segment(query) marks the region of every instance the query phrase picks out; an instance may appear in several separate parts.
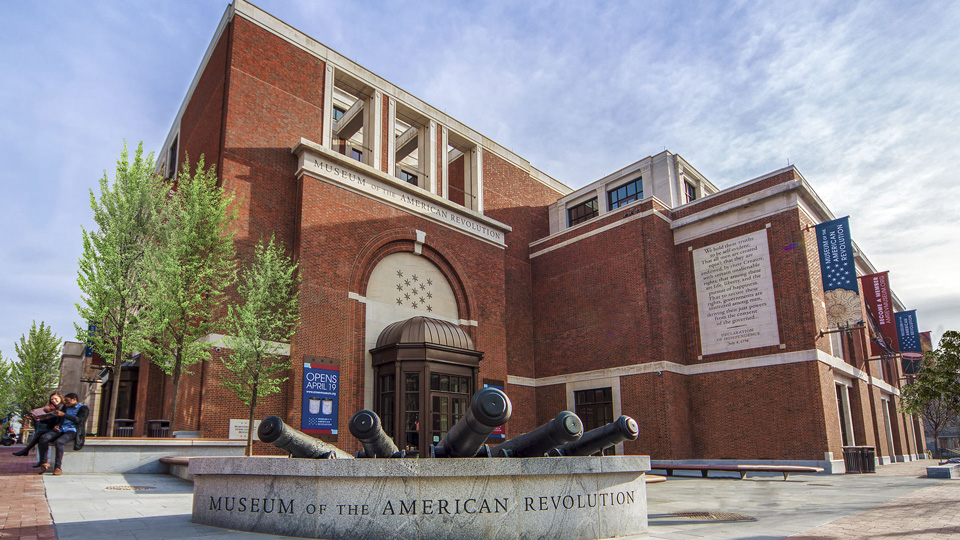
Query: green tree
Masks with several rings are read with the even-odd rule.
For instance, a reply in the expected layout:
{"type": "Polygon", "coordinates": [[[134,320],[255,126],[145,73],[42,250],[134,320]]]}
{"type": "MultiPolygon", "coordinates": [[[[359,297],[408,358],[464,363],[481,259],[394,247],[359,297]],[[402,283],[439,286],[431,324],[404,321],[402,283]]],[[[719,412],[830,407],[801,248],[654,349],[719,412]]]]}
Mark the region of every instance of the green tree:
{"type": "Polygon", "coordinates": [[[0,350],[0,420],[4,419],[9,412],[19,412],[15,405],[15,386],[12,374],[12,364],[8,360],[4,358],[0,350]]]}
{"type": "Polygon", "coordinates": [[[22,335],[15,347],[19,362],[14,362],[10,369],[13,382],[13,399],[22,416],[29,410],[45,404],[51,391],[57,388],[59,377],[59,366],[62,341],[53,331],[42,322],[39,329],[34,321],[30,330],[27,334],[22,335]]]}
{"type": "Polygon", "coordinates": [[[939,454],[939,434],[954,421],[960,413],[960,331],[947,331],[942,336],[937,349],[925,353],[922,368],[913,382],[903,387],[901,395],[901,409],[906,413],[920,416],[933,433],[935,440],[935,448],[939,454]]]}
{"type": "Polygon", "coordinates": [[[214,167],[205,170],[202,155],[192,175],[188,160],[177,177],[176,188],[162,207],[160,224],[156,238],[147,252],[150,270],[144,277],[145,294],[143,307],[144,339],[140,348],[168,375],[172,376],[173,399],[169,415],[172,432],[176,417],[180,379],[189,366],[208,360],[210,344],[199,340],[214,330],[214,317],[221,312],[225,291],[235,280],[235,256],[232,233],[228,230],[237,213],[229,208],[234,197],[225,195],[224,190],[218,186],[214,167]]]}
{"type": "Polygon", "coordinates": [[[113,380],[107,424],[109,430],[115,422],[122,365],[142,342],[143,330],[139,316],[144,305],[145,291],[142,283],[149,268],[145,252],[155,237],[159,220],[159,212],[166,193],[160,180],[153,172],[153,153],[144,157],[142,141],[130,163],[126,142],[117,163],[113,183],[109,181],[105,170],[100,182],[100,199],[90,190],[90,205],[98,228],[92,231],[82,230],[83,252],[79,260],[78,281],[82,296],[81,303],[76,304],[80,317],[97,328],[92,334],[84,327],[76,326],[77,340],[89,343],[93,350],[103,358],[112,372],[113,380]]]}
{"type": "Polygon", "coordinates": [[[230,335],[224,342],[232,351],[222,360],[230,375],[221,382],[248,407],[248,426],[246,455],[251,455],[254,414],[258,399],[278,392],[288,377],[282,375],[291,367],[281,344],[289,342],[296,329],[299,319],[298,305],[299,283],[297,264],[286,255],[281,242],[275,242],[272,236],[267,244],[261,243],[256,247],[254,263],[242,271],[238,289],[239,303],[229,306],[227,319],[230,335]]]}

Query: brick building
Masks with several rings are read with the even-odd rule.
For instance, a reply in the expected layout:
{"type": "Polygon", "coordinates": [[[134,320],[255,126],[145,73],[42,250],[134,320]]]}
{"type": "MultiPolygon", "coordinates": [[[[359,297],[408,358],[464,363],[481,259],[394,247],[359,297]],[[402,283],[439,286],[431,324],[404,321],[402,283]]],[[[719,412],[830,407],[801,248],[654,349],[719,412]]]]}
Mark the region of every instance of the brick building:
{"type": "MultiPolygon", "coordinates": [[[[566,408],[579,413],[588,428],[627,413],[640,423],[641,436],[616,451],[651,455],[656,459],[765,460],[816,463],[840,470],[843,445],[873,445],[884,459],[914,459],[920,447],[911,419],[897,412],[899,368],[886,359],[869,358],[863,329],[828,333],[813,225],[834,217],[798,171],[791,166],[720,191],[681,157],[666,151],[643,159],[581,189],[572,190],[498,144],[245,1],[237,0],[227,9],[166,140],[157,171],[169,175],[187,155],[215,164],[224,187],[239,196],[237,239],[240,256],[248,259],[257,240],[275,233],[300,263],[302,323],[289,348],[292,374],[283,391],[261,404],[257,416],[279,415],[295,427],[301,427],[304,362],[339,367],[339,433],[325,436],[350,451],[360,447],[347,433],[347,419],[361,407],[376,409],[400,445],[421,453],[457,419],[471,394],[483,384],[503,386],[515,405],[506,437],[532,429],[566,408]]],[[[227,437],[229,420],[245,418],[241,403],[220,386],[222,347],[182,385],[176,429],[200,431],[204,437],[227,437]]],[[[140,435],[149,419],[163,418],[170,399],[169,381],[153,366],[139,364],[132,389],[137,400],[128,408],[140,435]]],[[[857,253],[858,271],[875,271],[864,255],[857,253]]]]}

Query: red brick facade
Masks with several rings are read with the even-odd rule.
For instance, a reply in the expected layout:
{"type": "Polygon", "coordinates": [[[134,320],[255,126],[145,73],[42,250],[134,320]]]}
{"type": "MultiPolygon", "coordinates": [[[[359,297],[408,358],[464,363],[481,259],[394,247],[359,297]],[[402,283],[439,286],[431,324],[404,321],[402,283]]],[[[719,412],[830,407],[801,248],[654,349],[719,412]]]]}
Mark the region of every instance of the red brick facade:
{"type": "MultiPolygon", "coordinates": [[[[372,384],[365,370],[368,285],[374,267],[392,253],[417,253],[439,269],[452,288],[460,322],[483,355],[479,378],[505,381],[515,412],[507,428],[507,437],[530,430],[568,407],[574,382],[617,379],[618,409],[638,420],[641,437],[624,445],[624,452],[648,454],[657,459],[711,459],[825,461],[827,451],[840,460],[843,447],[835,383],[849,381],[852,436],[858,445],[876,446],[878,455],[890,455],[881,400],[896,404],[897,372],[878,386],[866,361],[862,331],[851,332],[847,354],[833,356],[826,324],[816,241],[810,227],[819,221],[799,202],[808,188],[793,167],[676,208],[651,197],[551,235],[549,207],[565,193],[545,182],[524,161],[495,146],[479,148],[483,218],[507,225],[503,246],[301,170],[293,149],[302,139],[330,146],[324,123],[328,56],[292,42],[255,21],[256,9],[243,3],[219,37],[179,120],[180,154],[217,164],[223,186],[235,194],[240,217],[235,226],[239,257],[247,260],[258,240],[275,234],[299,261],[303,280],[300,292],[301,323],[291,345],[291,371],[283,391],[262,401],[256,416],[278,415],[295,427],[300,426],[302,357],[313,356],[339,361],[341,377],[338,445],[352,452],[360,445],[346,434],[348,417],[363,407],[372,384]],[[706,355],[702,353],[693,251],[749,233],[766,236],[780,344],[706,355]],[[738,212],[773,193],[790,192],[794,202],[765,215],[737,220],[738,212]]],[[[177,429],[200,430],[203,436],[226,437],[229,418],[245,418],[242,403],[221,387],[223,350],[183,380],[177,429]]],[[[463,214],[465,180],[470,174],[465,156],[444,164],[446,130],[463,129],[457,122],[436,111],[436,144],[430,153],[438,171],[433,194],[410,192],[463,214]],[[447,194],[440,171],[446,166],[447,194]]],[[[152,366],[139,372],[138,425],[160,417],[172,397],[164,376],[152,366]]],[[[390,101],[407,95],[384,87],[382,99],[371,100],[380,117],[379,169],[343,164],[389,185],[394,172],[389,170],[390,101]]],[[[895,456],[917,454],[911,419],[889,409],[895,456]]]]}

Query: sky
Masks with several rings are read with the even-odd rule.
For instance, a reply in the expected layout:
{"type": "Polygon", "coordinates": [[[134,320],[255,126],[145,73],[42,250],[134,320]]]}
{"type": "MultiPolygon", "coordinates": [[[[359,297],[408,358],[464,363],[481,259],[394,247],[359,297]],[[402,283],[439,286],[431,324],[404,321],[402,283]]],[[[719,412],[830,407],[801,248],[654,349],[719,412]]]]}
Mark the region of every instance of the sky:
{"type": "MultiPolygon", "coordinates": [[[[365,2],[344,10],[344,3],[321,0],[259,0],[254,4],[530,161],[532,165],[575,189],[665,148],[681,156],[722,189],[793,164],[837,217],[849,215],[854,240],[878,270],[889,270],[891,286],[906,309],[917,309],[920,329],[934,331],[934,344],[944,330],[960,330],[960,286],[956,277],[960,254],[960,185],[954,165],[960,157],[960,3],[930,1],[684,2],[656,0],[637,2],[365,2]]],[[[106,171],[111,177],[123,143],[158,152],[228,3],[214,0],[0,2],[0,262],[0,352],[15,359],[14,343],[42,320],[63,339],[75,339],[76,304],[81,297],[76,281],[82,227],[93,228],[90,194],[106,171]]]]}

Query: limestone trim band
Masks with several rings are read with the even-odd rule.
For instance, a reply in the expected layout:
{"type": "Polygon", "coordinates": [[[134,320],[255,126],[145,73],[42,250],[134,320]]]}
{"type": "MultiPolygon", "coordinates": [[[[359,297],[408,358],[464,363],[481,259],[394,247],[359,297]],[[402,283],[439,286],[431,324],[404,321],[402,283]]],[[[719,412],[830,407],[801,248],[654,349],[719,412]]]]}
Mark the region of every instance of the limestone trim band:
{"type": "MultiPolygon", "coordinates": [[[[656,210],[648,210],[634,214],[580,235],[571,238],[567,240],[535,252],[530,253],[529,258],[532,259],[536,257],[604,232],[623,225],[632,221],[652,215],[659,217],[668,223],[672,223],[670,219],[661,212],[656,210]]],[[[568,233],[573,229],[569,228],[554,234],[530,243],[531,248],[539,244],[566,233],[568,233]]],[[[634,204],[648,200],[647,198],[634,204]]],[[[629,212],[628,204],[627,211],[625,212],[629,212]]]]}
{"type": "Polygon", "coordinates": [[[850,365],[842,360],[817,349],[808,350],[689,365],[684,365],[667,361],[661,361],[607,368],[539,378],[532,378],[508,375],[507,382],[518,386],[541,387],[565,384],[574,382],[652,373],[668,372],[687,376],[806,362],[821,362],[850,377],[859,379],[878,388],[884,393],[899,396],[899,390],[882,380],[871,376],[865,372],[850,365]]]}

